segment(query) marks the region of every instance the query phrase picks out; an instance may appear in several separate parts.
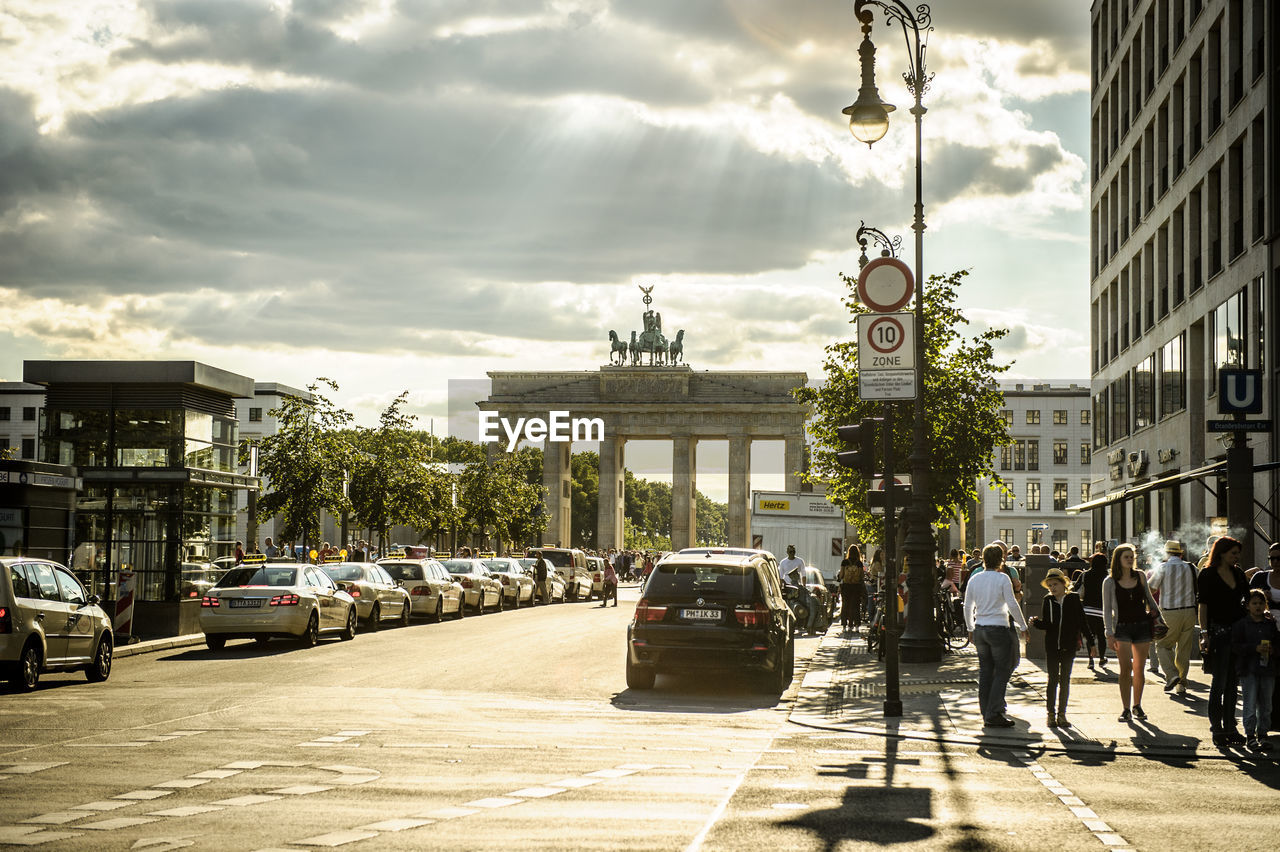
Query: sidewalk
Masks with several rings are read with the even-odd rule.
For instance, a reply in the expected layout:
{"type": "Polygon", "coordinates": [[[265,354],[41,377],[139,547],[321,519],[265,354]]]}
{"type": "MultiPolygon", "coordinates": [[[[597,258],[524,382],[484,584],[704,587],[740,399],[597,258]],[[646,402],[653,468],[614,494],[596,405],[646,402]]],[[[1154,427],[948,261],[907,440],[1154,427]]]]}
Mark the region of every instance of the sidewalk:
{"type": "Polygon", "coordinates": [[[899,683],[903,714],[894,720],[883,716],[886,680],[884,664],[866,652],[865,638],[841,636],[837,625],[824,636],[801,683],[790,721],[823,729],[974,745],[999,745],[1100,756],[1135,755],[1177,759],[1232,758],[1251,753],[1235,750],[1223,751],[1211,743],[1207,715],[1208,677],[1193,663],[1185,700],[1164,694],[1162,678],[1149,673],[1142,704],[1148,715],[1146,722],[1118,723],[1121,707],[1114,656],[1105,670],[1089,670],[1086,657],[1078,657],[1072,673],[1068,714],[1072,729],[1051,729],[1046,725],[1045,688],[1047,678],[1043,661],[1022,659],[1012,678],[1007,694],[1008,716],[1018,724],[1010,729],[983,729],[977,700],[978,660],[971,644],[957,653],[945,653],[940,663],[901,665],[899,683]]]}
{"type": "Polygon", "coordinates": [[[204,633],[199,633],[137,642],[126,645],[120,645],[114,648],[113,657],[118,658],[204,644],[205,638],[204,633]]]}

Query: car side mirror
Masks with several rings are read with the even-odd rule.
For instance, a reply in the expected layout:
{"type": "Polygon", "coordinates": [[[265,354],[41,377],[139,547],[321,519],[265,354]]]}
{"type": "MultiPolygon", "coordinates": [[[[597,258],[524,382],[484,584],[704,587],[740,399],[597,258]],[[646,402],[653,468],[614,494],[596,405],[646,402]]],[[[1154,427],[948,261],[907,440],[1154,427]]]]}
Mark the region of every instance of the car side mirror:
{"type": "Polygon", "coordinates": [[[99,604],[101,600],[99,596],[95,594],[90,594],[86,601],[86,605],[95,605],[99,604]]]}

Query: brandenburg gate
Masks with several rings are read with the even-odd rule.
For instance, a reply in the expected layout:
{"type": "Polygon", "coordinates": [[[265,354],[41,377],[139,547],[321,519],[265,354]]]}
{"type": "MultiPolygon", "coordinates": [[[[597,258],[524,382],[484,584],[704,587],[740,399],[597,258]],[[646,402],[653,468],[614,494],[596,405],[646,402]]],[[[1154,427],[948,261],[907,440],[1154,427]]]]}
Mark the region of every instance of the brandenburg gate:
{"type": "MultiPolygon", "coordinates": [[[[728,545],[750,547],[750,444],[753,439],[784,441],[785,490],[798,491],[803,463],[805,407],[796,402],[790,392],[808,381],[805,372],[695,371],[683,364],[672,364],[672,345],[661,336],[660,316],[648,312],[644,336],[633,333],[628,364],[627,345],[611,333],[616,353],[621,342],[622,360],[590,372],[490,372],[491,394],[477,406],[514,422],[517,417],[547,417],[550,411],[566,411],[574,418],[599,418],[604,423],[604,438],[599,445],[600,471],[597,548],[622,547],[623,543],[625,443],[629,440],[672,440],[672,547],[677,550],[694,544],[696,528],[695,472],[698,441],[728,440],[728,545]],[[653,332],[664,344],[665,356],[649,367],[638,363],[635,344],[653,332]]],[[[570,442],[547,440],[544,445],[544,482],[549,523],[543,540],[569,545],[571,528],[570,442]]]]}

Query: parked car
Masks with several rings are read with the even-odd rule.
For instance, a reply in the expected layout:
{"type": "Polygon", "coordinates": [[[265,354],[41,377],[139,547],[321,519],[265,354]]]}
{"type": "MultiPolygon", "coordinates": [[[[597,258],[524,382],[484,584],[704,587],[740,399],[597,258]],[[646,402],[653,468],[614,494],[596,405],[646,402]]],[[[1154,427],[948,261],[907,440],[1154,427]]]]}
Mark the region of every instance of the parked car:
{"type": "Polygon", "coordinates": [[[338,634],[343,640],[353,639],[356,633],[357,615],[355,599],[339,588],[319,566],[291,563],[271,563],[247,560],[229,571],[201,599],[200,622],[207,646],[212,650],[221,650],[230,638],[252,638],[263,645],[273,637],[298,638],[306,647],[314,646],[322,636],[338,634]]]}
{"type": "Polygon", "coordinates": [[[355,600],[358,617],[372,630],[376,631],[382,621],[389,620],[404,626],[408,625],[411,613],[411,602],[409,593],[398,585],[378,564],[366,562],[323,563],[320,567],[338,587],[349,594],[355,600]]]}
{"type": "Polygon", "coordinates": [[[534,603],[535,584],[531,571],[524,568],[516,559],[507,557],[496,557],[482,560],[487,570],[502,583],[504,596],[507,604],[513,609],[518,608],[523,604],[530,604],[534,603]]]}
{"type": "Polygon", "coordinates": [[[535,559],[541,553],[549,563],[564,580],[566,587],[566,600],[573,601],[590,598],[592,585],[591,574],[588,567],[586,554],[579,549],[543,547],[530,549],[529,554],[535,559]]]}
{"type": "Polygon", "coordinates": [[[793,616],[785,601],[779,579],[761,555],[702,555],[672,556],[657,564],[646,582],[627,635],[626,679],[629,689],[652,689],[656,674],[666,672],[713,670],[738,671],[762,677],[768,692],[781,695],[791,681],[794,669],[793,616]]]}
{"type": "Polygon", "coordinates": [[[97,595],[90,595],[80,581],[63,565],[47,560],[25,557],[2,557],[0,561],[0,667],[15,691],[35,690],[42,672],[84,670],[89,681],[100,682],[108,679],[113,661],[114,640],[110,618],[100,605],[97,595]]]}
{"type": "Polygon", "coordinates": [[[598,597],[603,598],[604,590],[604,575],[606,558],[597,556],[588,556],[587,561],[592,583],[592,588],[589,597],[598,597]]]}
{"type": "Polygon", "coordinates": [[[439,622],[448,612],[459,618],[464,617],[463,589],[460,583],[435,559],[391,558],[377,564],[410,595],[411,613],[416,616],[428,616],[439,622]]]}
{"type": "Polygon", "coordinates": [[[487,606],[494,606],[499,612],[504,608],[503,603],[504,598],[500,581],[494,578],[479,559],[463,558],[445,560],[441,563],[458,581],[462,585],[465,605],[471,607],[476,614],[482,614],[487,606]]]}
{"type": "MultiPolygon", "coordinates": [[[[564,578],[552,567],[547,576],[551,585],[547,603],[564,603],[567,599],[567,593],[564,578]]],[[[534,579],[536,589],[536,575],[534,565],[537,559],[529,556],[516,560],[528,570],[530,577],[534,579]]]]}

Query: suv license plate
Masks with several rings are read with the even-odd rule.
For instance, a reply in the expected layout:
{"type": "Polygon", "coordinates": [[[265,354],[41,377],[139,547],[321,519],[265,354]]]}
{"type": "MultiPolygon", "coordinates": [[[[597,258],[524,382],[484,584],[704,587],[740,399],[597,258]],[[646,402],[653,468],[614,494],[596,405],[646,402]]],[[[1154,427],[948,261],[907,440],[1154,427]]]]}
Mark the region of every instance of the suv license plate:
{"type": "Polygon", "coordinates": [[[251,599],[233,599],[229,600],[230,608],[261,608],[263,600],[259,598],[251,599]]]}
{"type": "Polygon", "coordinates": [[[682,609],[680,612],[680,617],[687,620],[698,621],[716,621],[720,620],[721,614],[719,610],[713,609],[682,609]]]}

